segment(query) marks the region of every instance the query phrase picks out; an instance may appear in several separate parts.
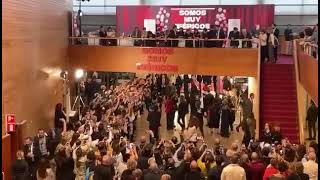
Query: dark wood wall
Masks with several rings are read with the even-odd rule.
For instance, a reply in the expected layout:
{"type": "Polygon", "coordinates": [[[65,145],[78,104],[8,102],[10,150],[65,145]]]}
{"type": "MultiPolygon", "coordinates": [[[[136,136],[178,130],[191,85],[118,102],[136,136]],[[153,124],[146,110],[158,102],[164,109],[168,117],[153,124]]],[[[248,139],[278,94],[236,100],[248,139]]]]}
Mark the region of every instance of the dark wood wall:
{"type": "Polygon", "coordinates": [[[18,122],[25,120],[28,121],[26,135],[34,135],[39,127],[47,128],[52,125],[54,114],[54,108],[56,103],[62,101],[62,83],[59,77],[59,70],[64,68],[67,61],[67,51],[69,31],[69,24],[71,16],[72,6],[72,0],[2,0],[2,7],[2,76],[3,74],[2,83],[2,131],[4,134],[4,115],[10,113],[15,114],[18,122]]]}

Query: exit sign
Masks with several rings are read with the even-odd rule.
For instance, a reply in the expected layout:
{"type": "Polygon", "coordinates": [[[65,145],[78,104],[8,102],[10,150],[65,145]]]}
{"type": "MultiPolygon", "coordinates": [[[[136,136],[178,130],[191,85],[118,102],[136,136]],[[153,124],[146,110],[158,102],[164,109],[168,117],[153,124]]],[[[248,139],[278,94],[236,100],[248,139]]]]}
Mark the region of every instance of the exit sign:
{"type": "Polygon", "coordinates": [[[5,119],[6,117],[6,131],[7,133],[14,132],[15,132],[15,129],[16,119],[14,114],[6,114],[5,119]]]}

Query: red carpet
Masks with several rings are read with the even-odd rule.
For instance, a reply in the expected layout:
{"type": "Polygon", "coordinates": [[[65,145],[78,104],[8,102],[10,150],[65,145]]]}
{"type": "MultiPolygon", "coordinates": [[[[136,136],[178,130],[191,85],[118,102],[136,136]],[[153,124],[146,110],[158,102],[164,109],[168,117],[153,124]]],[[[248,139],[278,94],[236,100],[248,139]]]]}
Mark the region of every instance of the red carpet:
{"type": "Polygon", "coordinates": [[[281,131],[284,138],[288,138],[292,143],[299,143],[299,137],[297,105],[296,87],[294,67],[293,63],[290,64],[289,58],[290,58],[292,62],[292,57],[286,57],[287,58],[279,57],[279,64],[263,64],[261,71],[261,102],[260,109],[261,115],[260,132],[262,132],[265,123],[276,124],[280,125],[281,131]]]}

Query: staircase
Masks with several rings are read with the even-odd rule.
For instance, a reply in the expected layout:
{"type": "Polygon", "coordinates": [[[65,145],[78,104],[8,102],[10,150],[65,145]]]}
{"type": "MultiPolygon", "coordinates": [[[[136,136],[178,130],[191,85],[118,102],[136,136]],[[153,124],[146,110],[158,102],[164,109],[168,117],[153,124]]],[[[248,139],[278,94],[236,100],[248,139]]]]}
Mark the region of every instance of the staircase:
{"type": "Polygon", "coordinates": [[[278,124],[281,129],[281,133],[283,138],[288,138],[291,143],[299,143],[299,133],[298,114],[297,99],[296,86],[294,64],[262,64],[261,74],[260,101],[261,102],[260,107],[261,116],[260,127],[260,133],[264,128],[264,123],[274,124],[278,124]]]}

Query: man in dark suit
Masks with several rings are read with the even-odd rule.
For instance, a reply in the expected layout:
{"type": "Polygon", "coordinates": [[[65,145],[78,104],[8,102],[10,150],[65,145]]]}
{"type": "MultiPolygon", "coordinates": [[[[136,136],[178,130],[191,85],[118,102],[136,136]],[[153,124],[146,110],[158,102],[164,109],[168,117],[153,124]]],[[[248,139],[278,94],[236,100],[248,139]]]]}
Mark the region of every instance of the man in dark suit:
{"type": "MultiPolygon", "coordinates": [[[[170,30],[168,37],[168,38],[173,39],[178,38],[177,26],[175,25],[174,25],[172,30],[170,30]]],[[[170,43],[171,47],[178,47],[178,40],[172,40],[168,41],[172,43],[170,43]]]]}
{"type": "Polygon", "coordinates": [[[232,32],[231,30],[228,37],[228,39],[231,39],[230,46],[234,48],[237,48],[239,45],[239,41],[235,39],[239,39],[240,38],[240,34],[237,27],[234,27],[232,32]]]}
{"type": "MultiPolygon", "coordinates": [[[[131,38],[141,38],[141,32],[138,27],[135,27],[135,28],[131,36],[133,37],[131,38]]],[[[134,40],[134,46],[141,46],[142,45],[142,41],[140,40],[134,40]]]]}
{"type": "Polygon", "coordinates": [[[217,32],[218,32],[215,26],[211,25],[210,27],[210,31],[208,33],[208,37],[209,41],[207,43],[207,47],[217,47],[217,42],[212,40],[210,42],[210,39],[217,39],[217,32]]]}
{"type": "MultiPolygon", "coordinates": [[[[279,42],[279,35],[280,31],[279,30],[276,26],[277,25],[273,23],[272,25],[273,33],[278,42],[279,42]]],[[[274,57],[276,63],[277,61],[277,50],[278,52],[277,47],[279,46],[275,46],[274,49],[274,57]]]]}
{"type": "Polygon", "coordinates": [[[44,158],[48,158],[49,154],[49,152],[51,144],[50,139],[43,129],[39,129],[38,132],[37,136],[35,136],[33,142],[34,148],[37,152],[36,153],[39,159],[44,158]]]}
{"type": "MultiPolygon", "coordinates": [[[[249,99],[246,93],[244,93],[242,97],[243,100],[241,104],[243,112],[243,117],[242,121],[246,121],[249,116],[253,111],[253,104],[254,94],[252,93],[250,93],[249,99]]],[[[239,128],[242,124],[241,121],[240,123],[236,128],[237,132],[239,132],[239,128]]]]}
{"type": "Polygon", "coordinates": [[[38,161],[40,157],[40,153],[39,148],[38,150],[36,146],[35,148],[33,141],[31,137],[27,137],[25,140],[25,144],[23,147],[24,157],[25,159],[28,164],[28,176],[30,180],[34,180],[36,179],[35,172],[37,164],[38,161]]]}
{"type": "Polygon", "coordinates": [[[154,138],[159,139],[159,131],[161,116],[161,114],[158,109],[158,106],[154,105],[151,108],[150,106],[150,111],[148,115],[147,119],[149,122],[149,128],[153,133],[154,134],[154,138]]]}
{"type": "MultiPolygon", "coordinates": [[[[217,33],[216,37],[217,35],[217,39],[225,39],[225,35],[223,31],[220,26],[216,26],[217,33]]],[[[215,44],[217,44],[217,47],[222,48],[223,44],[223,41],[219,41],[215,44]]]]}
{"type": "Polygon", "coordinates": [[[309,138],[306,139],[308,140],[315,140],[316,138],[316,123],[318,116],[318,108],[316,107],[314,102],[312,100],[310,103],[310,107],[308,108],[306,120],[307,120],[308,124],[309,138]]]}

